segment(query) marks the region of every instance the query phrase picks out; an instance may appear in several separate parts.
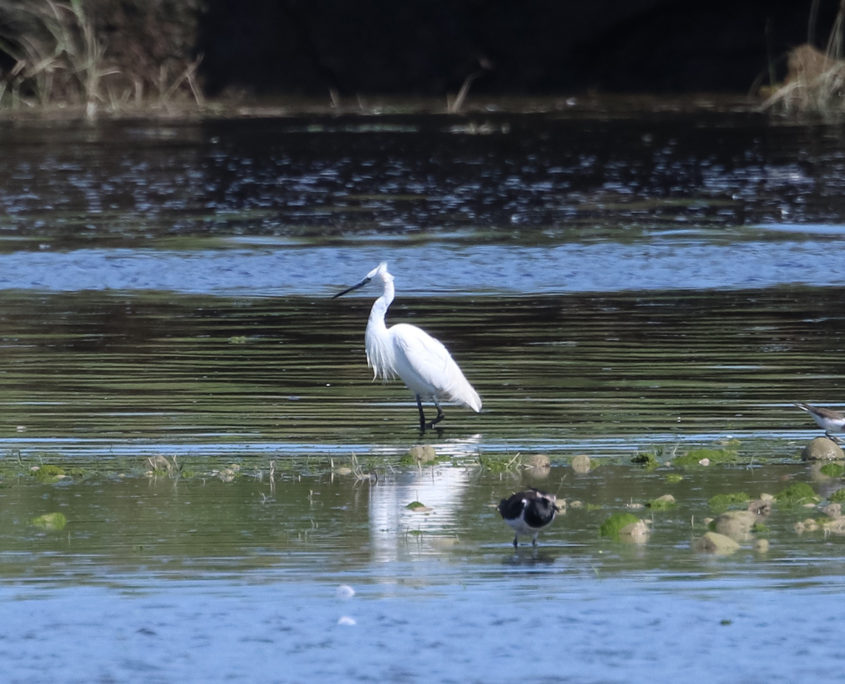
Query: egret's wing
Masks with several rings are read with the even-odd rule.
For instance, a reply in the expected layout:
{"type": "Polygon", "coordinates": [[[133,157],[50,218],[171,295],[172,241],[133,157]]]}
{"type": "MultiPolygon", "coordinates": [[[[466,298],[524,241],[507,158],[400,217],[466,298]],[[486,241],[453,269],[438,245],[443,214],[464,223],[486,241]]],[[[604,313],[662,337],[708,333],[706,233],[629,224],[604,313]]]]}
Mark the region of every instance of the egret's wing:
{"type": "Polygon", "coordinates": [[[397,369],[401,377],[416,391],[422,390],[413,388],[425,388],[434,396],[461,403],[479,412],[481,408],[481,400],[443,344],[418,327],[407,324],[397,324],[390,329],[396,352],[397,369]]]}

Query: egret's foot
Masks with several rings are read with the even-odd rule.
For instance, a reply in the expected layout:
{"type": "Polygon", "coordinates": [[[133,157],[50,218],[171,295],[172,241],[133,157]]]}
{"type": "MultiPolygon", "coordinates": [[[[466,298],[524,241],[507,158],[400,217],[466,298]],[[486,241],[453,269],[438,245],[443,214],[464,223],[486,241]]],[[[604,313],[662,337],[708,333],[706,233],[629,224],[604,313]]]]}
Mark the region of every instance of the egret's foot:
{"type": "Polygon", "coordinates": [[[433,429],[435,425],[436,425],[445,418],[445,415],[438,405],[437,410],[438,412],[436,417],[427,423],[427,427],[430,429],[433,429]]]}

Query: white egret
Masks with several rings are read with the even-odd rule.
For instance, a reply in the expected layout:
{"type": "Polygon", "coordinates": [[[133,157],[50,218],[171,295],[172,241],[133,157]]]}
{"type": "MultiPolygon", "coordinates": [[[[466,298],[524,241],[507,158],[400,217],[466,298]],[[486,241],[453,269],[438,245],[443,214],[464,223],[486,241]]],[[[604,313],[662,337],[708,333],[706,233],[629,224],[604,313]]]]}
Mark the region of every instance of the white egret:
{"type": "Polygon", "coordinates": [[[516,493],[506,499],[502,499],[497,508],[503,519],[515,532],[513,546],[517,548],[519,535],[532,536],[532,544],[536,546],[538,533],[553,521],[558,510],[555,495],[544,493],[534,487],[524,491],[516,493]]]}
{"type": "Polygon", "coordinates": [[[845,431],[845,415],[836,411],[822,407],[815,406],[804,403],[796,403],[795,406],[809,413],[816,423],[824,430],[827,437],[835,442],[839,443],[839,440],[830,433],[839,433],[845,431]]]}
{"type": "Polygon", "coordinates": [[[394,279],[387,269],[387,264],[382,262],[365,276],[362,281],[336,294],[333,299],[362,287],[374,279],[380,280],[383,288],[382,295],[375,300],[370,313],[365,335],[365,345],[368,364],[374,371],[374,379],[380,378],[385,381],[396,377],[400,378],[415,396],[419,413],[420,431],[431,428],[445,418],[439,401],[454,402],[480,412],[482,405],[481,398],[467,380],[443,344],[418,327],[410,324],[399,323],[387,328],[385,321],[385,315],[394,298],[394,279]],[[432,401],[437,409],[437,416],[426,424],[422,401],[432,401]]]}

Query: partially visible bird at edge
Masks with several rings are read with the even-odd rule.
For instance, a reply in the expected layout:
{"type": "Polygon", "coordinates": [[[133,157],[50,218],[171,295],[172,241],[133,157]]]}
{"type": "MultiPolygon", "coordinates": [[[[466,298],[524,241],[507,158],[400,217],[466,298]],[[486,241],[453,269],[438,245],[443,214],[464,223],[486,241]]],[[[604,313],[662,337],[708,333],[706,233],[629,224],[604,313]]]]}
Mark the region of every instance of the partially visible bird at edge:
{"type": "Polygon", "coordinates": [[[841,433],[845,428],[845,414],[826,408],[798,402],[795,406],[809,413],[815,422],[824,430],[827,437],[835,442],[839,443],[841,441],[830,433],[841,433]]]}
{"type": "Polygon", "coordinates": [[[333,299],[364,286],[374,280],[381,282],[383,293],[373,302],[365,334],[365,345],[368,365],[374,370],[374,379],[380,378],[385,381],[395,378],[400,378],[415,396],[419,414],[419,426],[421,432],[438,424],[445,417],[439,402],[453,402],[467,407],[479,413],[483,405],[481,399],[464,375],[443,344],[418,327],[410,324],[400,323],[387,327],[385,320],[386,313],[395,296],[393,275],[388,271],[386,262],[382,262],[358,283],[334,295],[333,299]],[[437,409],[437,416],[427,423],[422,405],[424,401],[431,401],[437,409]]]}
{"type": "Polygon", "coordinates": [[[538,533],[551,524],[559,509],[555,495],[546,493],[534,488],[512,494],[510,497],[501,500],[497,508],[503,519],[515,532],[513,543],[514,548],[518,548],[518,539],[520,535],[532,537],[532,545],[536,546],[538,533]]]}

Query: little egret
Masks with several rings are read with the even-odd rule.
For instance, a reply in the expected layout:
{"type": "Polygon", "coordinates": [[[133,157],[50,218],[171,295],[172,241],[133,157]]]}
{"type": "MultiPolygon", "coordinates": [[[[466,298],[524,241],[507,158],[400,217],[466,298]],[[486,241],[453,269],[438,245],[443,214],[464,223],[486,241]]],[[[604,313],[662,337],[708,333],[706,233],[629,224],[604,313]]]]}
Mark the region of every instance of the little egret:
{"type": "Polygon", "coordinates": [[[827,437],[835,442],[839,443],[839,440],[830,433],[843,432],[845,429],[845,415],[827,408],[814,406],[804,403],[796,403],[795,406],[809,413],[816,423],[824,430],[827,437]]]}
{"type": "Polygon", "coordinates": [[[370,313],[365,335],[365,345],[368,364],[374,371],[374,378],[390,379],[399,377],[415,396],[419,413],[420,431],[424,432],[426,427],[431,428],[445,418],[439,401],[455,402],[480,413],[482,401],[442,343],[415,325],[401,323],[386,327],[385,315],[394,298],[394,279],[387,269],[387,264],[382,262],[365,276],[362,281],[336,294],[333,299],[362,287],[374,279],[380,279],[383,289],[382,295],[375,300],[370,313]],[[422,401],[432,401],[437,409],[437,416],[426,424],[422,401]]]}
{"type": "Polygon", "coordinates": [[[534,488],[513,494],[506,499],[502,499],[497,508],[503,519],[515,532],[513,546],[517,548],[519,535],[532,536],[532,544],[536,546],[538,533],[553,521],[558,510],[555,495],[544,493],[534,488]]]}

